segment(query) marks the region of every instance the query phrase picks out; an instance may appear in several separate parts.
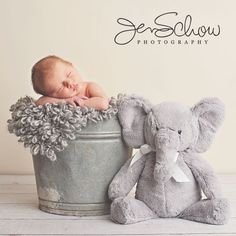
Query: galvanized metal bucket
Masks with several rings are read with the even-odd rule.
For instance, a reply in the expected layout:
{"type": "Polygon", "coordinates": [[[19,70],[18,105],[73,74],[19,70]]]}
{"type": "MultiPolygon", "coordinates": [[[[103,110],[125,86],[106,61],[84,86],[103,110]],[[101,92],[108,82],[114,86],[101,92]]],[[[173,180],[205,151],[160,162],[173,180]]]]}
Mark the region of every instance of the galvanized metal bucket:
{"type": "Polygon", "coordinates": [[[107,192],[109,184],[114,176],[127,159],[131,156],[132,150],[125,145],[122,139],[120,126],[117,117],[116,117],[96,123],[89,122],[88,126],[81,131],[77,136],[76,140],[70,142],[67,148],[63,151],[57,153],[57,160],[53,162],[44,156],[39,155],[33,156],[33,160],[39,201],[39,208],[43,211],[55,214],[80,216],[99,215],[108,214],[110,204],[107,192]]]}

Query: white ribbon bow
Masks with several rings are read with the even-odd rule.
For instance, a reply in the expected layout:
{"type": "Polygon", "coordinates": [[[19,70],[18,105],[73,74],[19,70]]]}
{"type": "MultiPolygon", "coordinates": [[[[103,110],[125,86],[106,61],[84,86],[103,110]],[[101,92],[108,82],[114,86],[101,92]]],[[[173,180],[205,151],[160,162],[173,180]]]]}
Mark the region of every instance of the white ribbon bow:
{"type": "MultiPolygon", "coordinates": [[[[147,144],[145,144],[140,147],[140,148],[135,154],[132,158],[132,159],[129,166],[133,166],[132,165],[146,154],[151,153],[149,152],[155,151],[147,144]]],[[[177,182],[190,182],[190,180],[188,178],[180,168],[177,164],[176,164],[174,168],[174,171],[172,176],[175,180],[177,182]]],[[[174,162],[176,163],[179,153],[177,152],[173,159],[174,162]]]]}

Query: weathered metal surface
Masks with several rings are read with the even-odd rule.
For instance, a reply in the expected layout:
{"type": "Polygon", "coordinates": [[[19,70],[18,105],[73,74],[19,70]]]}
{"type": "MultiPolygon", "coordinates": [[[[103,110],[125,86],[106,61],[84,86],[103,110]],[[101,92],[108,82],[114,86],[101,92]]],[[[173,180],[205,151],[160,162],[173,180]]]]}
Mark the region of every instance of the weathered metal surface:
{"type": "Polygon", "coordinates": [[[107,193],[109,184],[114,176],[127,159],[131,156],[132,150],[125,145],[122,139],[120,126],[116,116],[110,119],[96,123],[91,123],[78,134],[76,140],[70,142],[67,148],[63,151],[57,153],[57,160],[53,162],[43,156],[39,155],[33,156],[34,167],[36,179],[39,202],[39,208],[44,211],[56,214],[83,216],[108,214],[110,204],[107,193]]]}

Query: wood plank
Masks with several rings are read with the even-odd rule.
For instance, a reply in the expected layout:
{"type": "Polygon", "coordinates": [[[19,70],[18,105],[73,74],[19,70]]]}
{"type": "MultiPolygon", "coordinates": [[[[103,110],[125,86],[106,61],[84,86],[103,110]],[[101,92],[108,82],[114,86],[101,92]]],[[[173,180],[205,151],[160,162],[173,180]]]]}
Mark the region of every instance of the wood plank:
{"type": "MultiPolygon", "coordinates": [[[[176,233],[178,234],[172,233],[173,236],[210,236],[208,235],[213,236],[215,235],[220,236],[236,236],[235,234],[216,234],[204,233],[188,234],[176,233]]],[[[170,235],[169,233],[159,233],[155,234],[146,234],[144,235],[147,236],[151,236],[155,235],[160,236],[167,235],[165,236],[170,236],[170,235]]],[[[86,234],[76,233],[78,234],[53,234],[54,235],[67,236],[84,235],[86,234]]],[[[40,236],[51,235],[51,234],[33,234],[33,236],[40,236]]],[[[13,235],[16,236],[32,236],[32,234],[22,234],[20,235],[13,235]]],[[[135,236],[139,235],[140,236],[145,234],[129,234],[128,235],[129,236],[135,236]]],[[[118,236],[126,235],[128,234],[112,234],[118,236]]],[[[89,234],[89,236],[93,236],[98,235],[100,234],[89,234]]],[[[104,235],[109,235],[107,234],[101,234],[104,235]]],[[[3,236],[1,233],[0,236],[3,236]]]]}
{"type": "Polygon", "coordinates": [[[37,203],[31,204],[22,204],[16,203],[18,204],[0,204],[0,221],[3,220],[31,220],[29,219],[36,220],[45,220],[62,219],[67,220],[74,219],[78,220],[78,219],[82,220],[95,219],[109,219],[109,215],[97,216],[80,217],[76,216],[67,216],[52,214],[39,210],[38,205],[37,203]]]}
{"type": "Polygon", "coordinates": [[[2,184],[4,185],[0,185],[0,193],[9,193],[13,194],[20,193],[33,193],[37,194],[37,192],[36,185],[34,184],[2,184]]]}
{"type": "MultiPolygon", "coordinates": [[[[177,233],[179,234],[172,233],[174,234],[170,234],[174,236],[210,236],[208,235],[213,236],[215,235],[220,236],[236,236],[235,234],[214,234],[206,233],[187,234],[177,233]]],[[[169,233],[159,233],[157,234],[145,234],[145,236],[151,236],[155,235],[160,236],[167,235],[165,236],[170,236],[170,235],[169,233]]],[[[54,234],[52,235],[69,236],[76,236],[74,235],[76,234],[54,234]]],[[[34,234],[32,235],[34,236],[41,236],[50,235],[48,234],[34,234]]],[[[141,236],[141,234],[129,234],[127,235],[130,236],[137,236],[137,235],[141,236]]],[[[20,236],[28,236],[33,234],[21,234],[20,236]]],[[[118,236],[124,235],[126,235],[128,234],[112,234],[118,236]]],[[[98,235],[100,234],[89,234],[89,236],[93,236],[98,235]]],[[[86,234],[77,233],[76,235],[85,235],[86,234]]],[[[109,235],[107,234],[101,234],[104,235],[109,235]]],[[[19,235],[14,235],[17,236],[19,235]]],[[[1,234],[0,236],[2,236],[1,234]]]]}
{"type": "Polygon", "coordinates": [[[220,234],[236,234],[236,220],[234,217],[227,225],[219,226],[204,224],[199,223],[185,220],[177,219],[163,219],[151,220],[143,222],[133,225],[121,225],[113,223],[111,220],[66,220],[60,221],[62,220],[1,220],[0,223],[1,234],[53,234],[51,235],[60,234],[102,234],[115,235],[119,234],[123,235],[134,234],[177,234],[220,234]]]}
{"type": "MultiPolygon", "coordinates": [[[[215,234],[211,234],[207,233],[207,234],[202,233],[198,234],[199,233],[195,234],[181,234],[183,233],[178,234],[172,233],[174,234],[170,234],[174,236],[199,236],[197,235],[202,236],[210,236],[208,235],[212,236],[216,235],[221,236],[235,236],[235,234],[219,234],[221,235],[215,234]]],[[[159,233],[157,234],[145,234],[145,236],[151,236],[155,235],[160,236],[167,235],[165,236],[170,236],[170,235],[169,233],[163,233],[159,234],[159,233]]],[[[69,236],[76,236],[74,235],[76,234],[54,234],[52,235],[69,236]]],[[[41,236],[50,235],[48,234],[34,234],[32,235],[34,236],[41,236]]],[[[139,235],[139,236],[142,234],[129,234],[127,235],[130,236],[135,236],[139,235]]],[[[21,234],[20,236],[28,236],[33,234],[21,234]]],[[[124,235],[126,235],[128,234],[112,234],[118,236],[124,235]]],[[[94,236],[99,234],[89,234],[89,236],[94,236]]],[[[78,233],[76,235],[85,235],[86,234],[82,234],[78,233]]],[[[14,235],[17,236],[19,235],[14,235]]],[[[106,233],[105,235],[107,235],[106,233]]],[[[1,234],[0,236],[2,236],[1,234]]]]}
{"type": "Polygon", "coordinates": [[[34,175],[0,175],[0,184],[36,184],[35,177],[34,175]]]}
{"type": "Polygon", "coordinates": [[[34,203],[38,203],[38,198],[36,193],[20,193],[14,194],[4,193],[0,193],[0,204],[9,204],[14,203],[12,204],[19,203],[27,203],[25,204],[34,203]]]}
{"type": "Polygon", "coordinates": [[[7,234],[36,235],[75,235],[82,235],[86,234],[95,235],[101,234],[112,235],[138,235],[142,234],[149,235],[186,235],[190,236],[197,235],[214,235],[231,236],[236,235],[236,192],[234,186],[236,182],[236,175],[225,175],[219,180],[221,181],[224,194],[230,199],[232,210],[232,218],[228,225],[220,226],[215,226],[177,219],[162,219],[152,220],[133,225],[118,225],[109,220],[109,215],[96,217],[82,217],[64,216],[49,214],[38,210],[36,186],[31,175],[31,181],[29,176],[21,177],[16,176],[9,179],[6,176],[5,180],[0,177],[0,235],[7,234]]]}

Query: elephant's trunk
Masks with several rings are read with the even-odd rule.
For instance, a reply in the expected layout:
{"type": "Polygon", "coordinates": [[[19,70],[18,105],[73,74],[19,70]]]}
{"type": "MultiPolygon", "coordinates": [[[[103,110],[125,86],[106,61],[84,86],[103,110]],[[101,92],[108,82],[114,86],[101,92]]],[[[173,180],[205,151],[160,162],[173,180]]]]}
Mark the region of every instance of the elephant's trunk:
{"type": "Polygon", "coordinates": [[[156,162],[153,175],[154,175],[154,179],[158,182],[165,182],[170,179],[173,174],[175,167],[176,163],[176,157],[178,154],[179,142],[179,138],[175,131],[164,129],[158,131],[155,141],[156,141],[156,162]]]}

